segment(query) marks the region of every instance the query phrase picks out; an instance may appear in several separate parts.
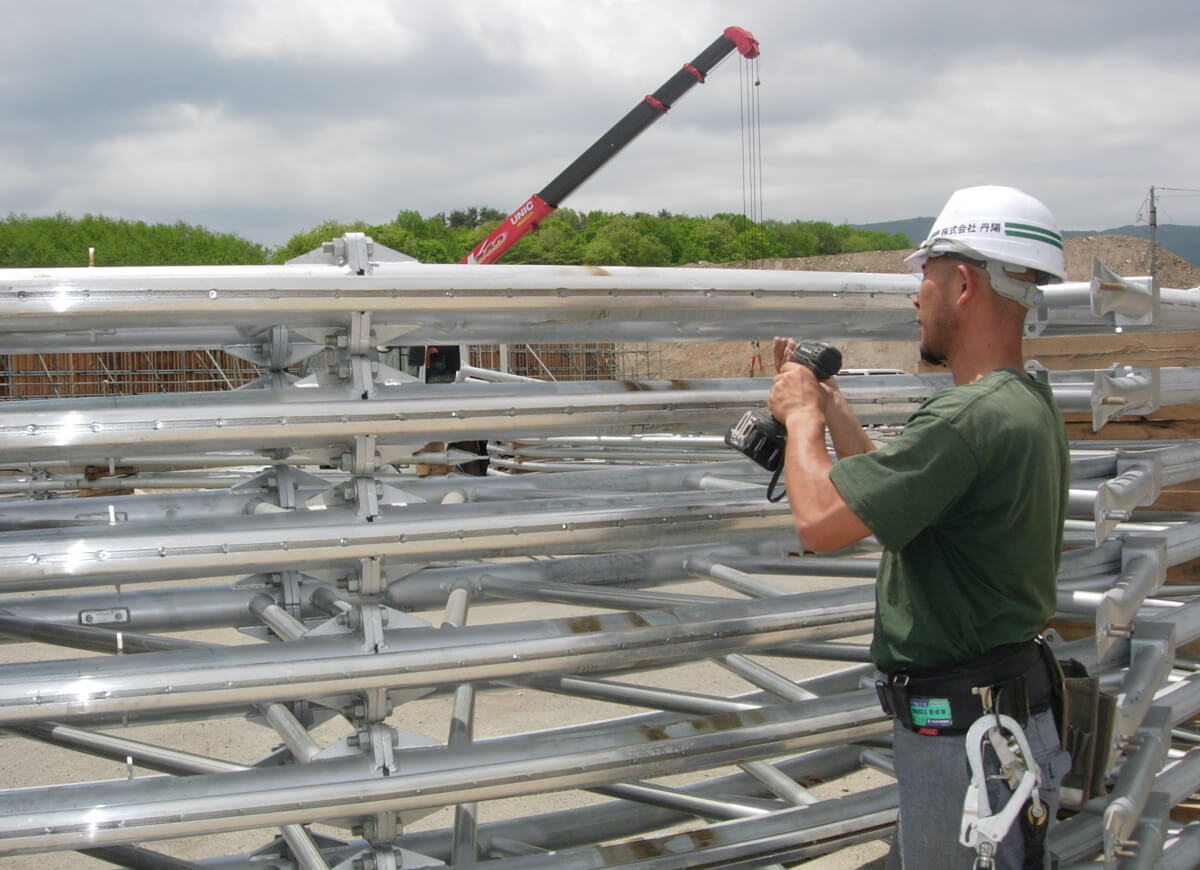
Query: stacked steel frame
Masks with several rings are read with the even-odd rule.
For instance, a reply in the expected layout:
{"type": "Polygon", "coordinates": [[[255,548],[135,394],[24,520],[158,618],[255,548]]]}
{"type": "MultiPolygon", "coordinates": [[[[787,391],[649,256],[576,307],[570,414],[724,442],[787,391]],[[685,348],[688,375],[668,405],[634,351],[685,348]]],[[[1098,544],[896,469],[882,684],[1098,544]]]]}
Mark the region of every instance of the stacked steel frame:
{"type": "MultiPolygon", "coordinates": [[[[0,667],[0,720],[18,754],[39,740],[162,774],[0,791],[0,856],[73,849],[128,866],[190,866],[155,850],[153,840],[265,829],[261,851],[205,859],[204,867],[415,867],[445,863],[513,867],[743,867],[787,864],[889,834],[895,818],[895,791],[886,784],[823,800],[807,784],[889,765],[887,733],[861,640],[872,619],[873,545],[828,558],[797,554],[787,508],[765,501],[766,475],[716,442],[727,424],[766,396],[764,380],[536,382],[483,373],[462,384],[422,384],[381,358],[377,348],[399,344],[748,340],[782,332],[823,339],[912,337],[911,276],[729,270],[434,266],[380,261],[367,238],[349,234],[304,263],[280,267],[18,270],[0,273],[0,353],[221,350],[264,371],[241,390],[8,402],[0,406],[0,452],[8,469],[0,511],[0,630],[10,638],[106,654],[16,662],[0,667]],[[476,740],[478,695],[512,687],[649,709],[613,719],[476,740]],[[262,758],[220,761],[128,735],[121,726],[245,717],[283,744],[262,758]],[[639,682],[641,672],[709,660],[748,683],[746,694],[690,693],[639,682]],[[600,805],[479,821],[479,802],[581,789],[608,798],[600,805]],[[418,463],[455,467],[473,457],[439,446],[471,439],[493,442],[491,475],[416,477],[418,463]],[[492,603],[517,600],[588,608],[557,619],[475,620],[492,603]],[[406,728],[407,704],[439,696],[452,706],[442,741],[406,728]],[[421,831],[412,821],[443,806],[456,808],[448,827],[421,831]],[[184,632],[236,628],[256,641],[230,645],[184,632]],[[780,674],[795,660],[824,662],[823,673],[801,680],[780,674]],[[653,779],[706,770],[725,775],[684,785],[653,779]],[[321,352],[333,359],[304,375],[295,366],[321,352]],[[75,493],[136,488],[135,494],[80,498],[75,493]]],[[[1170,816],[1200,785],[1200,669],[1191,647],[1200,637],[1200,600],[1191,586],[1165,583],[1168,569],[1200,559],[1200,515],[1149,510],[1164,487],[1200,478],[1200,444],[1186,440],[1077,444],[1058,617],[1093,627],[1085,638],[1056,641],[1060,655],[1082,661],[1116,697],[1114,739],[1099,751],[1106,795],[1075,804],[1050,841],[1065,865],[1101,858],[1134,866],[1194,866],[1199,830],[1170,816]]],[[[1097,271],[1092,281],[1053,287],[1027,327],[1030,335],[1200,329],[1200,295],[1097,271]]],[[[1102,371],[1044,372],[1065,412],[1085,412],[1098,430],[1111,418],[1200,401],[1200,369],[1114,367],[1102,371]]],[[[881,438],[947,377],[926,374],[847,377],[842,389],[881,438]]]]}

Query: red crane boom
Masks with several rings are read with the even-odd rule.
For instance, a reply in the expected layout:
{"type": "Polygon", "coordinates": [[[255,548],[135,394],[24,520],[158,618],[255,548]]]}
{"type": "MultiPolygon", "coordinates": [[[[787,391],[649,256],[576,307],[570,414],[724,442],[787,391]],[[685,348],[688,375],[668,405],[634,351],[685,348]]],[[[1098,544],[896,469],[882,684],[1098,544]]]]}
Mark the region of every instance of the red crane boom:
{"type": "Polygon", "coordinates": [[[560,205],[561,201],[664,113],[695,84],[703,83],[708,73],[735,49],[746,58],[758,57],[758,42],[749,31],[736,27],[727,27],[721,35],[691,62],[686,64],[652,94],[648,95],[545,187],[530,197],[460,261],[481,264],[496,262],[517,241],[531,231],[560,205]]]}

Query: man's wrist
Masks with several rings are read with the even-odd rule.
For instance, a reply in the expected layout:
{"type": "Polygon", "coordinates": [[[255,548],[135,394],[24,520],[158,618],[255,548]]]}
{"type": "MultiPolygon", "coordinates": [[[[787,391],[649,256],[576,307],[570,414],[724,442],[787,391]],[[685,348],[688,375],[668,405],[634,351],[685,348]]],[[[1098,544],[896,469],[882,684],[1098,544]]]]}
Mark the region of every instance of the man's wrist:
{"type": "Polygon", "coordinates": [[[800,430],[807,427],[812,427],[820,430],[824,430],[825,422],[824,416],[819,407],[792,410],[787,416],[783,422],[789,433],[795,430],[800,430]]]}

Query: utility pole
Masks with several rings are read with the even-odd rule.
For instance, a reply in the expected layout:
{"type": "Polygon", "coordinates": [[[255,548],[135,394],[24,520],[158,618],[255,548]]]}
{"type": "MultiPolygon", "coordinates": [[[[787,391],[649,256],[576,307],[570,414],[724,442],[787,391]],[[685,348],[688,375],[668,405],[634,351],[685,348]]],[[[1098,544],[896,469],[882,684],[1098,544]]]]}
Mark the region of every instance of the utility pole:
{"type": "Polygon", "coordinates": [[[1150,242],[1149,257],[1149,269],[1152,282],[1156,282],[1156,229],[1157,221],[1155,197],[1155,186],[1151,185],[1149,189],[1149,238],[1150,242]]]}

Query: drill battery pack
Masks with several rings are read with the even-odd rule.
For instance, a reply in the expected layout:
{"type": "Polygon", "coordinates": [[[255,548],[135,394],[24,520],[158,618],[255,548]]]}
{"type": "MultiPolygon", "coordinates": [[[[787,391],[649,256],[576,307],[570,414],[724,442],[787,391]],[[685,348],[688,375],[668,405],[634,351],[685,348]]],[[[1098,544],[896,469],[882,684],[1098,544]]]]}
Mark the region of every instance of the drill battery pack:
{"type": "Polygon", "coordinates": [[[724,437],[724,443],[740,452],[768,471],[774,472],[780,468],[786,443],[786,428],[765,410],[751,409],[745,413],[741,419],[728,430],[724,437]]]}

